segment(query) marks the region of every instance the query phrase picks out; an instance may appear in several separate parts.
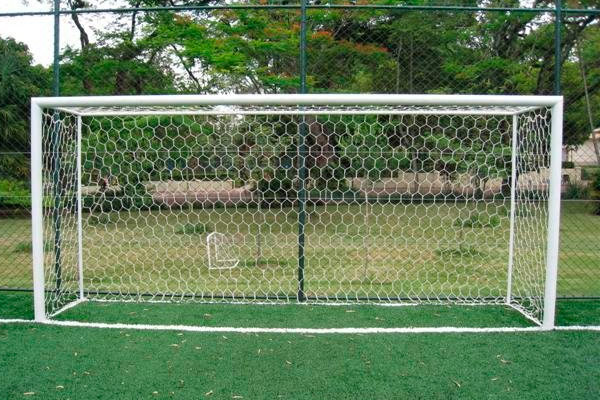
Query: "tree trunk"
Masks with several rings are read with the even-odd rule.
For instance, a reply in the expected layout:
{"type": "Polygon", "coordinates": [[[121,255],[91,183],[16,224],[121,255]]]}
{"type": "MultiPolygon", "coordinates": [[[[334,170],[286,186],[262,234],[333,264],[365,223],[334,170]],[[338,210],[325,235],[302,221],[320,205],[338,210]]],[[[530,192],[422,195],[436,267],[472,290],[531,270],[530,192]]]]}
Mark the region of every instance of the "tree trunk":
{"type": "MultiPolygon", "coordinates": [[[[87,58],[89,55],[89,51],[90,43],[89,36],[85,28],[80,21],[77,13],[72,13],[71,18],[79,32],[81,49],[81,53],[83,57],[84,71],[82,78],[82,85],[87,95],[93,93],[93,85],[91,80],[89,76],[89,63],[87,62],[87,58]]],[[[85,4],[79,0],[75,0],[73,1],[69,1],[69,5],[72,10],[76,10],[80,8],[84,8],[85,4]]]]}

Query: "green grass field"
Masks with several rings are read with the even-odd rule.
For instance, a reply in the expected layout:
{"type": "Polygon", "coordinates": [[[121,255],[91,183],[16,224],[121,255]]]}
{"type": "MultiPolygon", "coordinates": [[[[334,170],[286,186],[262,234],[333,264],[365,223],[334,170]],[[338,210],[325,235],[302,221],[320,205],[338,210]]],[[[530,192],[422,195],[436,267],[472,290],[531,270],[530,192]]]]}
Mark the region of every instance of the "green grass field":
{"type": "Polygon", "coordinates": [[[392,398],[455,399],[541,399],[592,399],[600,397],[600,334],[588,332],[559,332],[543,334],[516,334],[380,335],[376,336],[344,335],[198,334],[171,332],[147,332],[11,325],[0,327],[0,367],[2,371],[0,386],[5,399],[39,398],[50,399],[83,398],[110,399],[145,399],[149,398],[210,399],[388,399],[392,398]]]}
{"type": "MultiPolygon", "coordinates": [[[[151,399],[157,398],[208,399],[541,399],[594,399],[600,396],[600,332],[555,331],[543,333],[429,334],[257,334],[127,330],[63,327],[23,323],[0,325],[0,399],[44,398],[151,399]]],[[[480,223],[469,217],[483,212],[481,208],[402,205],[373,206],[365,219],[366,210],[358,206],[324,206],[310,212],[307,228],[307,293],[385,294],[398,291],[414,296],[440,292],[504,294],[508,220],[499,205],[487,212],[499,216],[499,221],[480,223]]],[[[296,213],[292,209],[264,211],[260,214],[251,209],[244,212],[221,209],[210,213],[196,209],[192,214],[156,211],[139,214],[111,214],[102,221],[85,220],[86,287],[90,288],[175,291],[179,290],[273,292],[296,295],[296,213]],[[210,231],[226,232],[238,241],[243,265],[233,270],[207,270],[205,240],[210,231]],[[260,245],[256,240],[261,225],[260,245]]],[[[56,319],[95,322],[277,328],[401,327],[462,326],[469,327],[532,326],[522,315],[501,305],[484,307],[426,305],[417,307],[274,305],[107,303],[87,302],[60,314],[56,319]]],[[[586,296],[600,294],[599,254],[593,244],[600,229],[600,218],[590,215],[587,203],[563,203],[559,290],[586,296]]],[[[2,220],[9,242],[0,237],[0,254],[8,255],[3,264],[11,268],[12,286],[30,285],[31,270],[29,219],[2,220]]],[[[557,325],[600,325],[600,302],[596,300],[561,300],[557,309],[557,325]]],[[[0,292],[0,318],[33,318],[32,293],[0,292]]],[[[73,221],[67,221],[64,247],[66,264],[64,284],[75,286],[73,221]]]]}
{"type": "MultiPolygon", "coordinates": [[[[47,399],[87,398],[108,399],[280,399],[483,399],[594,399],[600,397],[600,333],[556,331],[543,333],[431,334],[401,334],[345,335],[205,333],[61,327],[28,323],[0,325],[0,399],[42,398],[47,399]]],[[[386,242],[379,246],[367,246],[371,260],[382,260],[366,265],[371,282],[379,282],[377,288],[389,288],[380,269],[392,256],[403,260],[396,265],[412,265],[416,281],[404,288],[439,290],[430,272],[452,264],[454,272],[472,276],[478,265],[487,265],[493,279],[482,286],[498,290],[504,282],[505,251],[500,245],[507,233],[505,217],[497,227],[456,226],[461,211],[446,214],[428,207],[404,207],[397,220],[387,209],[373,208],[367,224],[351,220],[360,210],[332,210],[309,218],[307,268],[319,273],[309,277],[306,287],[349,291],[357,281],[355,276],[332,288],[323,284],[356,268],[364,273],[364,244],[359,238],[367,232],[395,237],[401,235],[415,239],[410,243],[386,242]],[[476,245],[476,252],[454,248],[464,236],[476,245]],[[329,266],[323,259],[341,256],[346,270],[329,266]],[[406,257],[405,250],[418,248],[417,257],[406,257]],[[442,237],[434,224],[447,227],[442,237]],[[434,221],[426,227],[413,221],[434,221]],[[422,247],[424,241],[435,245],[422,247]]],[[[61,320],[142,324],[183,324],[203,326],[321,328],[356,327],[463,326],[467,327],[532,326],[522,315],[502,306],[479,307],[426,305],[417,307],[273,305],[106,303],[86,302],[56,317],[61,320]]],[[[202,244],[209,228],[255,239],[252,213],[227,213],[208,215],[196,210],[193,221],[165,211],[144,214],[143,225],[122,214],[113,222],[86,224],[87,262],[101,260],[85,277],[88,285],[145,287],[134,279],[123,281],[117,278],[134,266],[145,274],[134,276],[137,280],[150,277],[161,283],[171,274],[189,280],[200,275],[211,290],[229,288],[217,280],[211,281],[202,244]],[[115,254],[107,254],[98,242],[101,237],[115,254]],[[159,238],[172,238],[168,249],[161,246],[159,238]],[[236,233],[229,230],[233,226],[246,227],[236,233]],[[200,268],[184,267],[195,262],[200,268]]],[[[245,271],[224,270],[227,277],[253,284],[266,276],[285,292],[295,290],[295,212],[264,214],[274,229],[262,234],[262,262],[253,264],[256,242],[248,242],[245,271]]],[[[569,284],[585,283],[590,295],[600,291],[587,270],[578,269],[580,257],[598,256],[581,244],[593,237],[573,239],[568,248],[581,250],[561,253],[561,278],[567,276],[569,284]]],[[[557,320],[558,325],[600,325],[600,301],[563,300],[558,303],[557,320]]],[[[21,272],[14,279],[29,279],[28,220],[7,220],[13,232],[23,232],[23,244],[0,242],[13,250],[13,266],[21,272]]],[[[31,293],[0,292],[0,318],[33,318],[31,293]]],[[[574,204],[563,208],[562,242],[583,223],[596,224],[584,208],[574,204]]],[[[472,289],[477,280],[451,281],[451,288],[472,289]]],[[[164,282],[163,290],[174,289],[164,282]]]]}
{"type": "MultiPolygon", "coordinates": [[[[501,296],[505,291],[508,226],[508,220],[501,204],[474,207],[470,205],[388,205],[372,205],[367,218],[365,205],[320,207],[310,212],[307,228],[306,290],[310,294],[380,296],[399,293],[407,297],[428,296],[437,294],[466,295],[475,291],[482,296],[501,296]],[[476,214],[498,216],[498,226],[477,226],[457,224],[476,214]]],[[[188,212],[165,211],[109,213],[106,220],[99,223],[88,217],[84,225],[85,285],[87,289],[178,292],[228,292],[243,291],[257,295],[269,293],[294,296],[296,287],[297,217],[295,209],[275,209],[259,212],[255,209],[241,210],[222,209],[188,212]],[[235,242],[242,262],[241,267],[232,270],[208,271],[205,238],[211,231],[227,233],[235,242]]],[[[595,296],[600,295],[600,253],[594,244],[600,227],[600,217],[591,215],[589,203],[581,202],[563,202],[558,295],[595,296]]],[[[31,287],[30,224],[29,219],[4,219],[0,248],[2,256],[3,287],[31,287]]],[[[65,280],[76,284],[74,223],[66,224],[62,254],[66,255],[65,280]]]]}
{"type": "MultiPolygon", "coordinates": [[[[372,296],[401,293],[407,296],[425,296],[446,291],[456,295],[465,294],[476,288],[480,295],[502,295],[506,279],[508,222],[501,205],[487,205],[487,213],[500,217],[498,226],[483,227],[457,226],[457,221],[468,221],[468,215],[485,211],[470,206],[408,205],[373,205],[366,220],[364,205],[320,207],[310,213],[307,228],[306,288],[309,293],[335,295],[351,294],[372,296]]],[[[293,209],[276,209],[259,212],[255,209],[242,210],[218,209],[214,211],[172,212],[163,210],[146,213],[110,213],[108,222],[94,223],[87,217],[84,233],[85,284],[88,289],[154,291],[157,284],[164,293],[191,290],[207,292],[245,290],[259,295],[266,292],[294,295],[296,286],[297,216],[293,209]],[[236,241],[242,261],[242,268],[217,272],[207,270],[205,239],[209,231],[226,232],[236,241]],[[182,288],[181,278],[191,287],[182,288]]],[[[590,205],[584,202],[563,202],[560,263],[558,287],[559,296],[598,296],[600,292],[600,253],[595,245],[600,227],[600,217],[590,215],[590,205]]],[[[4,219],[0,247],[3,287],[31,287],[31,260],[30,221],[26,219],[4,219]]],[[[75,242],[72,223],[65,237],[63,254],[69,254],[74,265],[75,242]]],[[[66,279],[75,282],[75,270],[66,268],[66,279]]]]}
{"type": "MultiPolygon", "coordinates": [[[[0,391],[3,399],[41,398],[46,399],[88,398],[107,399],[198,398],[231,399],[387,399],[391,398],[456,399],[596,399],[600,394],[600,333],[558,331],[542,333],[462,334],[270,334],[204,333],[61,327],[32,324],[0,324],[0,391]]],[[[88,321],[98,320],[137,323],[194,323],[207,326],[314,327],[368,327],[452,325],[458,321],[466,326],[529,325],[521,316],[500,307],[389,307],[274,306],[178,304],[95,304],[73,308],[63,316],[88,321]]],[[[597,301],[564,300],[558,303],[558,324],[600,324],[600,306],[597,301]]],[[[1,293],[0,309],[13,311],[11,316],[31,317],[31,295],[22,293],[1,293]]]]}

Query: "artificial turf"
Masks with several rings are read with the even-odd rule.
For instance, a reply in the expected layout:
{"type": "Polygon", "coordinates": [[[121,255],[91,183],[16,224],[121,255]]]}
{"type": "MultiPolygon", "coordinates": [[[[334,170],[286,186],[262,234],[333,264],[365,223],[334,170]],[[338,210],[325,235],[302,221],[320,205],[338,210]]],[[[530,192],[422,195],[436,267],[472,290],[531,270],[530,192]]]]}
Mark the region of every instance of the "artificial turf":
{"type": "MultiPolygon", "coordinates": [[[[144,398],[219,399],[388,399],[393,398],[454,399],[514,399],[565,398],[592,399],[600,397],[600,332],[576,332],[456,334],[408,334],[340,335],[207,333],[125,330],[63,327],[24,323],[0,325],[0,398],[87,399],[140,399],[144,398]]],[[[527,325],[518,314],[500,307],[447,307],[425,306],[414,307],[265,305],[261,306],[238,305],[85,303],[62,314],[65,318],[89,321],[143,323],[193,323],[209,326],[317,327],[352,326],[462,325],[498,326],[509,324],[520,326],[527,325]]],[[[570,301],[558,302],[557,316],[559,324],[600,324],[600,301],[570,301]]],[[[31,293],[0,292],[0,315],[4,318],[32,318],[31,293]]]]}
{"type": "MultiPolygon", "coordinates": [[[[474,307],[466,306],[447,306],[389,307],[362,305],[351,307],[334,307],[314,305],[268,305],[260,306],[225,304],[193,304],[103,303],[91,302],[82,304],[58,316],[57,319],[68,319],[90,322],[199,325],[212,326],[308,327],[421,326],[527,326],[528,322],[512,310],[499,306],[474,307]]],[[[573,299],[559,299],[557,303],[556,319],[557,325],[600,325],[600,299],[577,300],[573,299]]],[[[0,319],[33,319],[32,292],[4,292],[0,291],[0,319]]]]}
{"type": "Polygon", "coordinates": [[[513,309],[503,306],[445,306],[433,305],[390,307],[374,305],[338,306],[300,304],[284,305],[187,304],[161,304],[109,303],[87,302],[58,315],[56,319],[95,322],[141,324],[246,327],[289,328],[399,327],[424,327],[447,326],[476,327],[533,326],[531,322],[513,309]]]}
{"type": "Polygon", "coordinates": [[[570,332],[487,334],[422,334],[336,335],[260,334],[214,334],[73,328],[27,324],[0,325],[0,387],[2,398],[93,399],[181,398],[186,399],[396,399],[465,399],[543,399],[593,399],[600,397],[600,335],[596,332],[570,332]]]}

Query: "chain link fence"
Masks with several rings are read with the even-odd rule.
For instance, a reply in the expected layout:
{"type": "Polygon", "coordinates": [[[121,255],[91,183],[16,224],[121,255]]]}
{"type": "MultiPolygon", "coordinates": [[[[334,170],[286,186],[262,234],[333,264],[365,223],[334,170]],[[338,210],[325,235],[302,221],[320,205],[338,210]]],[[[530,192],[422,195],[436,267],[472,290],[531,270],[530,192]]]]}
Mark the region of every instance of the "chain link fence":
{"type": "MultiPolygon", "coordinates": [[[[478,5],[439,3],[397,5],[393,2],[365,5],[310,2],[304,14],[296,3],[221,5],[217,2],[199,1],[175,2],[177,9],[162,1],[123,2],[135,9],[86,10],[82,1],[62,1],[62,14],[43,13],[19,16],[0,14],[0,21],[16,17],[26,26],[37,26],[41,20],[62,19],[60,52],[53,66],[36,66],[26,45],[6,36],[0,37],[0,288],[4,290],[29,290],[31,286],[31,259],[29,177],[29,97],[58,93],[63,96],[197,93],[398,93],[493,94],[550,94],[559,91],[565,96],[565,135],[559,297],[600,297],[600,158],[598,144],[600,132],[600,10],[584,8],[557,11],[554,4],[535,2],[535,8],[512,8],[512,3],[478,5]],[[66,42],[65,37],[77,37],[76,43],[66,42]],[[302,52],[307,59],[304,70],[302,52]]],[[[53,32],[45,32],[48,48],[54,46],[53,32]]]]}

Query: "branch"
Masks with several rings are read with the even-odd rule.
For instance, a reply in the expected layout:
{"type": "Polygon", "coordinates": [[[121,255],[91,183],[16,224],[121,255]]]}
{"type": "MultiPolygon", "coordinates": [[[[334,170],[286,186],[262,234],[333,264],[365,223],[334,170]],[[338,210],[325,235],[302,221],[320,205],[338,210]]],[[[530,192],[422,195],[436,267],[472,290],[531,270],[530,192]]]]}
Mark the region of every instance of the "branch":
{"type": "Polygon", "coordinates": [[[186,71],[188,75],[195,83],[197,87],[197,89],[201,89],[201,84],[189,67],[181,54],[177,49],[177,48],[173,43],[169,46],[172,48],[176,55],[179,59],[182,65],[186,71]]]}
{"type": "MultiPolygon", "coordinates": [[[[90,44],[89,37],[85,29],[81,23],[79,17],[77,13],[71,13],[71,17],[80,34],[80,39],[81,49],[84,50],[88,48],[90,44]]],[[[70,8],[74,11],[80,8],[84,8],[85,4],[80,0],[69,0],[68,4],[70,8]]]]}

